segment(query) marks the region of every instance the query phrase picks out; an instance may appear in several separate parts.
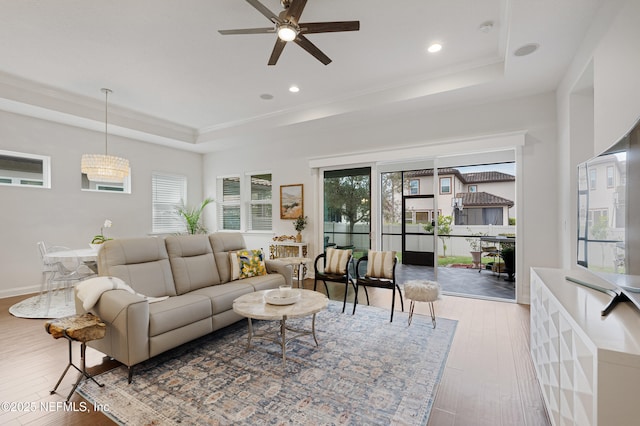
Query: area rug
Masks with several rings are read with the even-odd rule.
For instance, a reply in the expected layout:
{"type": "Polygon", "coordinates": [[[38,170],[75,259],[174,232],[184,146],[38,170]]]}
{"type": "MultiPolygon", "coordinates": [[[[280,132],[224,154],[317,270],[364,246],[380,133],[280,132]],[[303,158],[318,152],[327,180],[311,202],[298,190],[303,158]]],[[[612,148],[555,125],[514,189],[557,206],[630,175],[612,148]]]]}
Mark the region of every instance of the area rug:
{"type": "MultiPolygon", "coordinates": [[[[287,345],[287,361],[284,367],[278,345],[255,341],[253,348],[247,351],[247,322],[243,321],[165,353],[136,366],[132,384],[128,384],[126,367],[119,367],[96,377],[105,385],[102,389],[90,381],[83,382],[77,391],[94,406],[105,407],[104,413],[118,423],[129,425],[150,425],[305,424],[361,425],[390,424],[419,425],[426,424],[457,325],[456,321],[437,318],[437,328],[433,329],[430,317],[415,315],[411,325],[407,326],[407,314],[396,313],[393,324],[389,322],[389,310],[365,306],[359,307],[355,316],[341,313],[342,303],[330,302],[328,309],[319,313],[316,320],[317,348],[309,335],[287,345]]],[[[273,327],[274,322],[254,321],[256,331],[261,332],[273,327]]],[[[311,319],[287,320],[290,325],[309,327],[311,319]]]]}
{"type": "Polygon", "coordinates": [[[45,319],[58,318],[75,314],[75,306],[72,295],[68,294],[64,291],[54,291],[51,296],[51,302],[47,306],[47,300],[46,293],[41,296],[40,295],[29,298],[15,304],[9,308],[9,312],[16,317],[25,318],[45,319]]]}

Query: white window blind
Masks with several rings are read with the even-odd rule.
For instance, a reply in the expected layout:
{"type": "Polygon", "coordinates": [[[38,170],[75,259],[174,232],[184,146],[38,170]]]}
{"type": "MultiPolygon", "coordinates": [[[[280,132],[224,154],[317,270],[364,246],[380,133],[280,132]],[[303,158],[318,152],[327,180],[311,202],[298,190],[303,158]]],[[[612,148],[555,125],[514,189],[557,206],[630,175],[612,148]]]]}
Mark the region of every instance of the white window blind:
{"type": "Polygon", "coordinates": [[[218,229],[223,230],[240,230],[241,219],[240,212],[240,176],[234,176],[232,177],[222,177],[217,179],[217,194],[222,194],[222,199],[218,199],[217,206],[218,210],[217,213],[218,229]]]}
{"type": "Polygon", "coordinates": [[[247,230],[260,231],[272,231],[272,174],[256,174],[249,176],[250,186],[250,196],[248,222],[247,230]]]}
{"type": "Polygon", "coordinates": [[[152,175],[152,227],[153,233],[179,233],[186,232],[186,226],[183,220],[176,211],[177,208],[183,206],[186,201],[186,196],[187,180],[186,176],[163,174],[154,172],[152,175]]]}

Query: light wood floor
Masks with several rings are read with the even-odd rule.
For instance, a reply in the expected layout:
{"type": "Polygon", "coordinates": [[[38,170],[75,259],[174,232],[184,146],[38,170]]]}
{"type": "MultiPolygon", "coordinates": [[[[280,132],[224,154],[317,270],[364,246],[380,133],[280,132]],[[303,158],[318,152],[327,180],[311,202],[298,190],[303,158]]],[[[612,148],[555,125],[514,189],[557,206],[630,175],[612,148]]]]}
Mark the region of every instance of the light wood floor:
{"type": "MultiPolygon", "coordinates": [[[[446,296],[436,304],[436,316],[458,320],[458,326],[429,421],[429,426],[468,425],[549,425],[529,354],[529,308],[525,306],[510,303],[446,296]]],[[[78,374],[70,371],[55,395],[49,393],[68,362],[67,342],[62,339],[56,340],[46,333],[43,320],[14,318],[8,311],[9,307],[28,296],[0,299],[0,402],[12,402],[24,411],[7,411],[0,406],[0,425],[110,425],[114,424],[103,414],[96,411],[77,394],[72,395],[73,408],[81,411],[65,411],[63,402],[78,374]],[[17,403],[26,403],[36,409],[31,412],[26,412],[17,403]]],[[[115,367],[117,363],[104,358],[101,353],[87,348],[87,363],[90,372],[96,373],[115,367]]],[[[389,308],[391,291],[371,288],[369,292],[372,305],[389,308]]],[[[331,299],[342,300],[344,286],[330,284],[331,299]]],[[[428,315],[428,304],[416,303],[416,313],[428,315]]],[[[79,346],[74,346],[74,361],[79,354],[79,346]]],[[[313,281],[307,280],[304,287],[313,288],[313,281]]],[[[348,302],[347,309],[349,315],[352,305],[348,302]]],[[[325,288],[320,284],[320,292],[325,288]]]]}

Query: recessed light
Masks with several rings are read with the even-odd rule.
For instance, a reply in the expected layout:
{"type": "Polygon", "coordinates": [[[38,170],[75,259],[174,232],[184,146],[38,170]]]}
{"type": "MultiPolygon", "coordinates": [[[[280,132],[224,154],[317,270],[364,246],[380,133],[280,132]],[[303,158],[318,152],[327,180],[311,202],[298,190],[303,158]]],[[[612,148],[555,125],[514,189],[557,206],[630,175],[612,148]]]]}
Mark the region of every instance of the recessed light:
{"type": "Polygon", "coordinates": [[[539,44],[534,43],[530,43],[522,46],[514,51],[514,55],[520,57],[529,55],[533,53],[539,48],[539,44]]]}
{"type": "Polygon", "coordinates": [[[428,47],[427,51],[431,53],[434,53],[438,52],[442,49],[442,45],[438,43],[433,43],[428,47]]]}
{"type": "Polygon", "coordinates": [[[275,97],[271,94],[265,93],[260,95],[260,98],[264,100],[271,100],[275,97]]]}
{"type": "Polygon", "coordinates": [[[301,90],[300,89],[298,86],[294,85],[293,85],[289,87],[289,91],[293,93],[297,93],[301,90]]]}

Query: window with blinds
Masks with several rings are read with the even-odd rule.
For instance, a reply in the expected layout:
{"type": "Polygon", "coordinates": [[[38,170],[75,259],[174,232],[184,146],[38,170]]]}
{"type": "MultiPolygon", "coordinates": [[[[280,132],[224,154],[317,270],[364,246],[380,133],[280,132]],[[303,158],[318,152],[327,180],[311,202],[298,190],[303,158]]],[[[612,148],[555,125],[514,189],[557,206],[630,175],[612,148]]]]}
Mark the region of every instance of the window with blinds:
{"type": "Polygon", "coordinates": [[[217,193],[222,194],[222,198],[218,200],[217,204],[218,210],[217,215],[218,225],[218,229],[223,230],[241,230],[241,221],[240,208],[241,204],[240,193],[240,176],[233,176],[231,177],[223,177],[217,179],[217,193]]]}
{"type": "Polygon", "coordinates": [[[250,231],[272,231],[272,173],[251,173],[241,176],[217,177],[217,221],[219,230],[250,231]]]}
{"type": "Polygon", "coordinates": [[[250,186],[250,196],[248,222],[247,230],[262,231],[272,231],[272,174],[257,174],[249,176],[250,186]]]}
{"type": "Polygon", "coordinates": [[[152,174],[152,233],[179,233],[186,232],[186,226],[184,221],[176,211],[177,208],[183,206],[186,201],[187,180],[186,176],[157,173],[152,174]]]}

